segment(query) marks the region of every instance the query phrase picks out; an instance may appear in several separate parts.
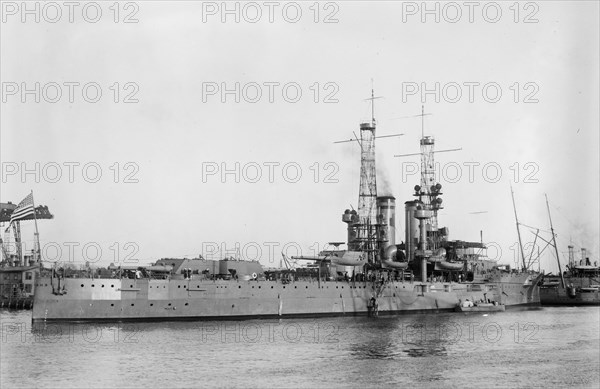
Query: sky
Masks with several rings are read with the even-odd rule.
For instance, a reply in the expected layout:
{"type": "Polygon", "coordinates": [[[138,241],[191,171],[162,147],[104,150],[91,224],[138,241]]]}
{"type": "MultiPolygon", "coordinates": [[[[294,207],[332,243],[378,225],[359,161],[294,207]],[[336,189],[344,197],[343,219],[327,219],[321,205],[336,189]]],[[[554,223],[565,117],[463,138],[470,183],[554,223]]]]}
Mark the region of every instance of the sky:
{"type": "MultiPolygon", "coordinates": [[[[62,3],[3,2],[0,30],[0,74],[2,89],[0,112],[1,201],[17,203],[33,190],[36,205],[48,205],[55,218],[38,222],[44,260],[104,265],[135,261],[147,263],[163,257],[217,257],[224,255],[260,260],[265,266],[279,266],[281,253],[314,255],[329,242],[346,240],[346,225],[341,222],[343,210],[357,206],[360,160],[358,144],[332,142],[349,139],[372,114],[369,99],[374,88],[377,135],[404,134],[399,137],[381,139],[376,143],[379,193],[397,197],[398,242],[404,240],[403,203],[411,199],[413,186],[419,183],[419,157],[393,157],[419,152],[421,106],[425,109],[424,133],[435,137],[437,150],[461,148],[457,151],[436,154],[444,204],[438,223],[449,228],[451,239],[487,242],[493,259],[515,265],[518,245],[511,195],[511,185],[521,223],[521,234],[529,256],[537,227],[543,239],[550,240],[546,193],[563,266],[569,244],[587,249],[592,262],[599,258],[599,4],[593,1],[483,2],[472,3],[364,1],[314,2],[242,2],[149,1],[115,2],[76,2],[72,9],[62,3]]],[[[543,250],[540,268],[556,272],[556,261],[550,248],[543,250]]],[[[22,223],[25,245],[33,245],[33,223],[22,223]]]]}

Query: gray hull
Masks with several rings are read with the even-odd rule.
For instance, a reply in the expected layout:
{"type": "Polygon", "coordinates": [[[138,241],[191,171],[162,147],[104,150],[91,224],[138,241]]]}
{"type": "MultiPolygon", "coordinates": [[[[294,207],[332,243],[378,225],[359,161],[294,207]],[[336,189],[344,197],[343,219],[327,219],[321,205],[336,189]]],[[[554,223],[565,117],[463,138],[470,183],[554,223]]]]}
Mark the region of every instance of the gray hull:
{"type": "Polygon", "coordinates": [[[441,283],[423,284],[419,282],[335,282],[297,281],[286,284],[274,281],[176,280],[62,278],[59,291],[56,279],[38,279],[32,315],[33,322],[48,321],[98,321],[240,319],[263,317],[366,315],[369,311],[368,305],[373,296],[377,299],[379,314],[422,312],[452,311],[461,300],[469,299],[475,302],[486,297],[508,306],[539,306],[539,277],[523,274],[501,276],[496,282],[482,284],[460,283],[441,283]]]}
{"type": "Polygon", "coordinates": [[[554,285],[545,285],[540,288],[540,301],[542,305],[554,306],[561,305],[579,306],[580,305],[600,305],[600,298],[599,287],[592,287],[599,282],[590,277],[565,277],[565,282],[566,288],[560,283],[558,283],[560,279],[556,277],[549,278],[558,284],[554,285]]]}
{"type": "Polygon", "coordinates": [[[548,306],[567,305],[569,306],[600,305],[600,295],[598,291],[592,292],[583,292],[579,291],[572,295],[565,288],[558,286],[559,287],[545,288],[540,288],[540,300],[542,305],[548,306]]]}

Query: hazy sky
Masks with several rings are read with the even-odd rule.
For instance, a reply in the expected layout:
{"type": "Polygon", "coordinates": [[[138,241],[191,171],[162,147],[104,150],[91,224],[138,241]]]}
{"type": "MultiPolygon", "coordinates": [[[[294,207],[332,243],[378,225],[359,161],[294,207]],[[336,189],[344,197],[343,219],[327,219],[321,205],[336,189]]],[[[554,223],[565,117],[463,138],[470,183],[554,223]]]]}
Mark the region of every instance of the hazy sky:
{"type": "MultiPolygon", "coordinates": [[[[517,237],[510,195],[512,183],[521,222],[534,227],[549,229],[544,193],[548,195],[561,256],[569,243],[589,249],[592,260],[599,260],[599,4],[594,1],[444,3],[429,2],[425,11],[421,2],[228,2],[226,10],[221,2],[121,2],[117,8],[112,1],[66,6],[27,2],[28,14],[19,2],[2,2],[1,47],[1,201],[17,203],[33,189],[36,204],[48,205],[56,219],[38,223],[45,258],[57,257],[78,262],[96,257],[95,247],[101,247],[100,265],[125,259],[129,253],[144,262],[165,257],[208,255],[214,245],[233,250],[238,243],[245,258],[260,256],[264,265],[278,265],[284,245],[293,256],[297,245],[308,255],[328,241],[345,241],[346,231],[340,217],[345,209],[357,205],[359,177],[359,146],[332,142],[349,138],[370,115],[369,98],[373,79],[376,99],[377,135],[404,133],[403,137],[382,139],[377,143],[378,187],[393,194],[398,201],[398,241],[403,241],[403,205],[418,182],[418,157],[394,158],[395,154],[417,153],[421,119],[407,117],[426,109],[425,131],[436,138],[437,149],[462,148],[461,152],[437,153],[445,208],[440,215],[440,226],[449,226],[451,239],[482,240],[502,249],[501,262],[514,264],[517,237]]],[[[557,266],[552,256],[545,254],[541,267],[554,271],[557,266]]],[[[32,243],[32,223],[24,223],[24,241],[32,243]]],[[[523,240],[532,243],[534,235],[523,227],[523,240]]]]}

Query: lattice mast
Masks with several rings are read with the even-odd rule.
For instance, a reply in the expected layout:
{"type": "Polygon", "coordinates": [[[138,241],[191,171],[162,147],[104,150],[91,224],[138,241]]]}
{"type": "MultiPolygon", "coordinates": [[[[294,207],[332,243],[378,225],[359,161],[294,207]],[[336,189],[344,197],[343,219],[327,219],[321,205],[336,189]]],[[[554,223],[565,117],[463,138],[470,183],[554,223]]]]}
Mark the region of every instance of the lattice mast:
{"type": "Polygon", "coordinates": [[[354,139],[339,141],[333,143],[357,142],[360,146],[361,156],[358,208],[352,211],[347,209],[342,216],[342,221],[347,224],[348,236],[348,249],[352,251],[361,251],[367,254],[367,258],[370,263],[377,262],[379,249],[378,232],[382,225],[378,220],[377,209],[377,192],[375,154],[375,138],[382,138],[397,137],[405,134],[393,134],[376,137],[376,125],[374,105],[374,101],[380,97],[374,97],[374,89],[372,88],[371,97],[366,100],[371,100],[371,120],[360,124],[360,137],[354,132],[354,139]]]}
{"type": "Polygon", "coordinates": [[[371,122],[360,123],[360,136],[361,158],[358,211],[361,224],[376,224],[376,204],[377,194],[376,175],[375,152],[375,143],[376,123],[374,115],[374,91],[372,90],[371,99],[371,122]]]}
{"type": "Polygon", "coordinates": [[[441,209],[442,199],[438,196],[442,195],[441,190],[441,185],[436,181],[435,170],[435,139],[431,136],[426,136],[424,132],[424,119],[426,115],[422,105],[421,120],[421,125],[422,135],[420,140],[421,158],[421,176],[420,185],[415,188],[415,196],[418,197],[423,209],[431,211],[431,218],[426,221],[428,225],[427,230],[436,234],[438,227],[438,223],[437,212],[441,209]]]}
{"type": "Polygon", "coordinates": [[[372,263],[376,261],[376,251],[377,253],[376,241],[377,207],[376,209],[377,195],[375,153],[376,122],[374,111],[374,100],[376,99],[373,88],[371,94],[371,120],[360,124],[360,132],[361,162],[358,207],[358,222],[354,226],[356,237],[352,246],[356,250],[366,252],[368,261],[372,263]]]}

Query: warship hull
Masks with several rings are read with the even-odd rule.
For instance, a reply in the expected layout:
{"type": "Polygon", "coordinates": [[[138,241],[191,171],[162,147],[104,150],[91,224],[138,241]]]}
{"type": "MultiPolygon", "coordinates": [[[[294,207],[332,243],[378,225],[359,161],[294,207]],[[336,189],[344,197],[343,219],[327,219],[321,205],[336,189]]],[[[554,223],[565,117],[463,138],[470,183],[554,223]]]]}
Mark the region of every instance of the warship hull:
{"type": "MultiPolygon", "coordinates": [[[[547,277],[542,281],[540,289],[540,301],[542,305],[553,306],[566,305],[571,306],[600,305],[600,287],[598,279],[598,267],[591,268],[588,276],[568,276],[564,277],[564,287],[559,277],[553,276],[547,277]]],[[[574,270],[581,268],[573,266],[574,270]]]]}
{"type": "Polygon", "coordinates": [[[379,314],[391,314],[452,311],[461,300],[469,299],[473,301],[491,299],[510,308],[537,307],[540,303],[538,282],[539,276],[523,274],[506,274],[489,283],[427,283],[404,281],[391,281],[383,283],[379,281],[356,282],[348,281],[293,281],[285,284],[279,281],[183,280],[65,278],[58,286],[56,279],[44,278],[38,280],[32,315],[33,322],[79,321],[113,321],[230,320],[276,317],[304,317],[352,315],[368,315],[371,301],[376,298],[379,314]]]}
{"type": "Polygon", "coordinates": [[[587,305],[596,306],[600,306],[600,294],[599,289],[595,289],[590,288],[576,291],[575,293],[571,293],[566,289],[560,286],[555,287],[544,287],[540,288],[540,301],[543,306],[557,306],[561,305],[574,306],[583,306],[587,305]]]}

